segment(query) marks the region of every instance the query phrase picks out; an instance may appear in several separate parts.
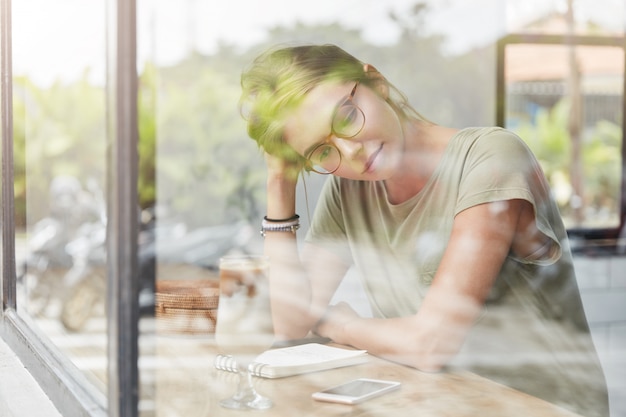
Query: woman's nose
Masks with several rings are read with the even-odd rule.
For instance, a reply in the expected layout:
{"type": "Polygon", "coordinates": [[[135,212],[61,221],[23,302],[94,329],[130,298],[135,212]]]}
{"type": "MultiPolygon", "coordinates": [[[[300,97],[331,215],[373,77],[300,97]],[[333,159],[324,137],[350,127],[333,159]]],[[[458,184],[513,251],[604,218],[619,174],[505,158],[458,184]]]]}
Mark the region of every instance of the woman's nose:
{"type": "Polygon", "coordinates": [[[346,158],[352,159],[359,153],[363,150],[363,145],[361,142],[350,139],[334,138],[334,143],[340,151],[342,155],[346,158]]]}

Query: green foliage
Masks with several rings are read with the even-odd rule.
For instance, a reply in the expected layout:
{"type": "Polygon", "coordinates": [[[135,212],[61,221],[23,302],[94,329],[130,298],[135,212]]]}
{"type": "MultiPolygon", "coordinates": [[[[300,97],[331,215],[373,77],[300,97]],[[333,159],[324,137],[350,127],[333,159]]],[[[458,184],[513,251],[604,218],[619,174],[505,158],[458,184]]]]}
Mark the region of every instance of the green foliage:
{"type": "Polygon", "coordinates": [[[256,218],[260,212],[259,202],[264,181],[264,165],[256,146],[246,135],[244,123],[238,111],[239,86],[237,72],[231,71],[217,71],[201,56],[193,56],[178,66],[161,70],[158,79],[158,97],[156,109],[157,147],[156,155],[158,196],[160,202],[166,202],[174,212],[184,217],[189,225],[217,224],[245,219],[256,218]]]}
{"type": "Polygon", "coordinates": [[[25,90],[29,81],[21,77],[14,77],[14,91],[13,112],[14,117],[13,124],[13,133],[14,139],[13,143],[14,161],[14,185],[16,226],[23,226],[26,222],[26,168],[25,164],[26,158],[26,143],[25,138],[26,132],[25,114],[26,110],[25,101],[17,99],[21,90],[25,90]]]}
{"type": "MultiPolygon", "coordinates": [[[[192,226],[218,224],[241,220],[257,222],[265,210],[265,169],[263,157],[254,142],[247,137],[245,126],[237,107],[240,92],[239,77],[243,68],[261,51],[277,44],[334,43],[377,68],[406,95],[418,111],[435,122],[448,126],[491,125],[493,117],[493,69],[484,63],[492,59],[488,48],[461,56],[449,56],[442,53],[445,37],[423,33],[422,29],[428,10],[419,1],[409,15],[391,16],[399,28],[401,36],[395,45],[373,45],[365,41],[357,30],[345,28],[336,23],[309,25],[297,22],[292,25],[272,28],[263,42],[243,52],[224,43],[213,55],[203,55],[193,52],[173,66],[164,67],[145,62],[140,74],[138,99],[139,155],[139,200],[142,208],[157,204],[166,205],[192,226]]],[[[25,217],[25,198],[28,190],[30,216],[44,216],[49,182],[56,175],[76,175],[82,180],[95,177],[103,186],[106,169],[106,92],[103,87],[89,85],[87,74],[76,82],[41,88],[24,79],[15,79],[14,122],[16,150],[16,192],[19,212],[25,217]]]]}
{"type": "Polygon", "coordinates": [[[55,176],[68,175],[84,179],[91,178],[102,179],[105,173],[105,96],[103,88],[92,86],[88,80],[88,71],[81,78],[73,83],[65,84],[58,82],[47,88],[38,87],[25,77],[15,77],[14,82],[14,141],[16,216],[16,224],[21,227],[25,224],[27,214],[35,220],[47,215],[48,189],[51,181],[55,176]],[[28,194],[28,213],[26,207],[26,198],[28,194]]]}
{"type": "MultiPolygon", "coordinates": [[[[622,131],[621,126],[603,119],[592,127],[585,130],[583,134],[581,149],[584,186],[582,193],[584,197],[583,203],[588,209],[586,213],[590,215],[586,222],[593,223],[597,221],[593,217],[617,216],[619,194],[621,177],[621,145],[622,131]]],[[[529,121],[523,123],[515,130],[527,143],[539,160],[545,173],[551,184],[566,220],[570,212],[571,195],[560,196],[560,190],[571,188],[571,139],[568,131],[569,103],[567,99],[562,99],[551,109],[542,108],[537,112],[534,123],[529,121]]]]}
{"type": "Polygon", "coordinates": [[[156,167],[155,163],[157,127],[156,124],[156,113],[157,87],[156,83],[157,69],[152,64],[147,64],[143,72],[139,78],[138,97],[138,130],[139,134],[138,151],[139,164],[138,169],[138,197],[141,208],[147,208],[155,205],[157,197],[156,192],[156,167]]]}
{"type": "Polygon", "coordinates": [[[289,27],[277,27],[269,31],[267,41],[236,54],[230,46],[224,45],[212,56],[193,54],[171,68],[157,68],[157,103],[155,107],[157,131],[157,188],[158,200],[169,205],[171,209],[192,224],[217,224],[244,219],[250,222],[258,222],[265,210],[265,170],[263,158],[253,141],[247,137],[244,123],[236,108],[240,92],[239,74],[259,52],[273,46],[312,43],[334,43],[366,62],[372,63],[407,95],[416,108],[434,121],[460,126],[467,125],[490,124],[493,111],[489,106],[475,103],[490,103],[494,94],[488,89],[490,73],[484,69],[482,53],[475,53],[462,57],[444,56],[441,52],[444,39],[439,35],[425,36],[404,20],[406,26],[397,45],[377,46],[366,43],[357,31],[343,28],[336,23],[314,26],[297,23],[289,27]],[[451,87],[454,93],[448,96],[451,87]]]}
{"type": "Polygon", "coordinates": [[[584,147],[583,156],[584,177],[588,190],[594,191],[589,199],[591,204],[597,207],[606,207],[615,211],[619,206],[619,195],[622,165],[621,156],[621,148],[622,128],[617,124],[607,121],[600,121],[590,135],[584,147]]]}
{"type": "Polygon", "coordinates": [[[534,122],[525,122],[517,129],[517,133],[526,141],[540,162],[545,173],[548,178],[549,178],[558,171],[569,172],[570,167],[571,141],[567,126],[569,106],[566,100],[561,100],[558,104],[551,109],[541,108],[537,113],[534,122]]]}

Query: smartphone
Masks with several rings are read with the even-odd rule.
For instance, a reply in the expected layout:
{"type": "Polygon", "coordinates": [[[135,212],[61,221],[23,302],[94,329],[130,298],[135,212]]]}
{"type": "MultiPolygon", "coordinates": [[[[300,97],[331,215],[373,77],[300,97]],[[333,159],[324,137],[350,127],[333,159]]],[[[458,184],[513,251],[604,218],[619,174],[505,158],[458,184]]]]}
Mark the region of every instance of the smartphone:
{"type": "Polygon", "coordinates": [[[360,378],[348,382],[325,390],[313,393],[312,398],[319,401],[333,402],[345,404],[356,404],[394,390],[400,388],[400,382],[364,378],[360,378]]]}

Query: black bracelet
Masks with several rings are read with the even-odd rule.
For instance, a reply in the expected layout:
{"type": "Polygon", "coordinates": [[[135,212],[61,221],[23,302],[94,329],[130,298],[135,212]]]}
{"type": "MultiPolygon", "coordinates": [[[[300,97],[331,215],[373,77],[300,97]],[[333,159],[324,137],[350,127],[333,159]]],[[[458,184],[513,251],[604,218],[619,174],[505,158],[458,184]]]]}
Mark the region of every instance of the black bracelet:
{"type": "Polygon", "coordinates": [[[295,215],[289,218],[285,219],[273,219],[269,218],[266,216],[264,216],[264,220],[269,222],[280,223],[288,222],[298,220],[300,215],[296,214],[295,215]]]}

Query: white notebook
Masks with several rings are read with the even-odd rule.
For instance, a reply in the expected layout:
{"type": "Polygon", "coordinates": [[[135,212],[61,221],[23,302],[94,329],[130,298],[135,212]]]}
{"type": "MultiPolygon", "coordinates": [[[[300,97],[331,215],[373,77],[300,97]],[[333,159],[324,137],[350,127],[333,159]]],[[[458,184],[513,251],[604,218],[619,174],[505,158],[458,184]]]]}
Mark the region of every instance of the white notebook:
{"type": "MultiPolygon", "coordinates": [[[[330,369],[360,364],[367,362],[368,358],[367,350],[356,350],[334,347],[316,343],[309,343],[300,345],[268,350],[258,356],[249,369],[253,375],[266,378],[277,378],[330,369]]],[[[215,359],[214,366],[218,369],[233,372],[237,372],[236,362],[231,356],[218,354],[215,359]]]]}

